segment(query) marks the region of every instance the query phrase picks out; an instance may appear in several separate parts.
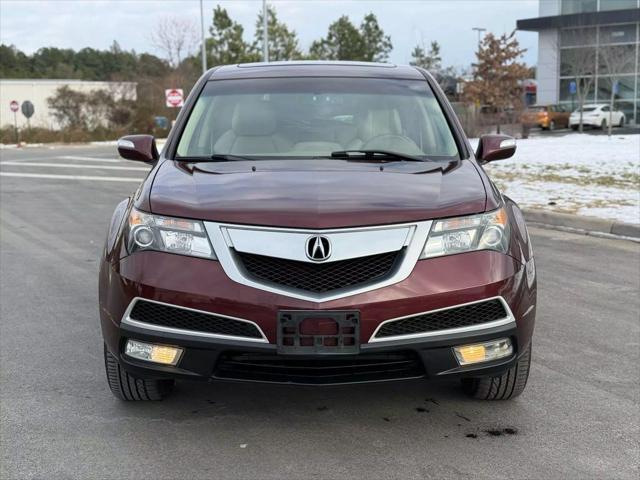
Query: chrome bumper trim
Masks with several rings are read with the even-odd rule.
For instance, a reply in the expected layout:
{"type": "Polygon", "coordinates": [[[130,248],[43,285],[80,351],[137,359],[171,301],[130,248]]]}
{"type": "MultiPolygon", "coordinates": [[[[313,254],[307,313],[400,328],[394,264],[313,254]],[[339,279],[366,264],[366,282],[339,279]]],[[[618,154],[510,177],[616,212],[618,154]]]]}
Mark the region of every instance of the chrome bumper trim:
{"type": "Polygon", "coordinates": [[[253,343],[269,343],[266,336],[258,324],[252,321],[244,319],[207,311],[195,309],[153,300],[147,298],[135,297],[130,303],[123,316],[121,323],[152,331],[156,331],[180,335],[227,340],[239,341],[253,343]],[[162,326],[135,320],[130,317],[131,312],[137,301],[142,300],[149,302],[168,306],[174,308],[220,317],[251,324],[258,330],[262,338],[254,338],[220,334],[162,326]]]}
{"type": "Polygon", "coordinates": [[[435,337],[459,333],[476,332],[489,329],[496,327],[512,324],[515,326],[515,318],[507,302],[500,295],[479,300],[428,311],[415,313],[408,315],[387,320],[380,323],[373,333],[368,342],[378,344],[384,342],[392,342],[400,340],[406,340],[435,337]],[[505,318],[480,324],[469,326],[411,334],[377,338],[375,337],[383,325],[393,322],[416,316],[448,310],[483,302],[490,301],[496,299],[500,300],[508,314],[505,318]]]}

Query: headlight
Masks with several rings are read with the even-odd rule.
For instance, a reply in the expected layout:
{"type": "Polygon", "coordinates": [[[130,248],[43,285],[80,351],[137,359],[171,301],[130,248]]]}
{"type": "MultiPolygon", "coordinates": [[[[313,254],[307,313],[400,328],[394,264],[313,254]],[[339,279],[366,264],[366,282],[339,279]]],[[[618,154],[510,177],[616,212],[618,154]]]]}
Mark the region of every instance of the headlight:
{"type": "Polygon", "coordinates": [[[502,208],[492,212],[476,215],[440,220],[436,221],[432,227],[420,258],[422,259],[480,250],[493,250],[506,253],[508,248],[510,231],[506,211],[502,208]]]}
{"type": "Polygon", "coordinates": [[[151,250],[200,257],[215,259],[216,257],[210,243],[202,222],[198,221],[154,215],[132,209],[128,218],[127,245],[129,253],[144,250],[151,250]]]}

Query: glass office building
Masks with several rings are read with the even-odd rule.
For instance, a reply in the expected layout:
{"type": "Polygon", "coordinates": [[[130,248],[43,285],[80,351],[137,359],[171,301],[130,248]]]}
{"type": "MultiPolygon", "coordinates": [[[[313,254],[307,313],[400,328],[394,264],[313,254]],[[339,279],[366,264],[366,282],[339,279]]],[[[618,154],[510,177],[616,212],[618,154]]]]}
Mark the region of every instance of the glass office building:
{"type": "Polygon", "coordinates": [[[615,105],[624,112],[629,123],[640,124],[640,0],[540,0],[539,18],[518,20],[517,29],[538,32],[538,61],[536,73],[538,87],[537,102],[541,104],[562,104],[570,108],[576,106],[575,83],[577,77],[582,79],[583,84],[589,86],[586,102],[609,103],[613,88],[615,105]]]}

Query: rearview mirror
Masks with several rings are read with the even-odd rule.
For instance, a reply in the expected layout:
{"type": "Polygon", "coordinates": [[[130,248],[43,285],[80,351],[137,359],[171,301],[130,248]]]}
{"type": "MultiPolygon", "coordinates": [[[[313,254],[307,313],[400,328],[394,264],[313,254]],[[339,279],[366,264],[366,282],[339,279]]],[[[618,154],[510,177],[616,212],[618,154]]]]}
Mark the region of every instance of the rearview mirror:
{"type": "Polygon", "coordinates": [[[512,137],[504,135],[492,134],[481,136],[476,153],[476,157],[481,164],[484,164],[496,160],[506,159],[512,157],[516,150],[516,140],[512,137]]]}
{"type": "Polygon", "coordinates": [[[120,138],[117,143],[118,152],[120,156],[126,159],[146,162],[150,163],[156,161],[159,157],[158,152],[154,136],[149,135],[129,135],[120,138]]]}

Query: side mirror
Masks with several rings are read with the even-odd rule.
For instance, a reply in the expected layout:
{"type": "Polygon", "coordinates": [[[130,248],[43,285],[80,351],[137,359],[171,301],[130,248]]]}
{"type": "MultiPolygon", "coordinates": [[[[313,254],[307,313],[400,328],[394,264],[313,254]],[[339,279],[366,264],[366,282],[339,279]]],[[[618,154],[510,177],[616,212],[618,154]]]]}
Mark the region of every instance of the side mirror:
{"type": "Polygon", "coordinates": [[[117,143],[117,147],[119,155],[126,159],[146,162],[150,163],[156,161],[159,157],[158,151],[154,137],[150,135],[128,135],[120,138],[117,143]]]}
{"type": "Polygon", "coordinates": [[[516,150],[516,140],[512,137],[504,135],[492,134],[481,136],[476,153],[476,157],[481,164],[484,164],[496,160],[506,159],[512,157],[516,150]]]}

